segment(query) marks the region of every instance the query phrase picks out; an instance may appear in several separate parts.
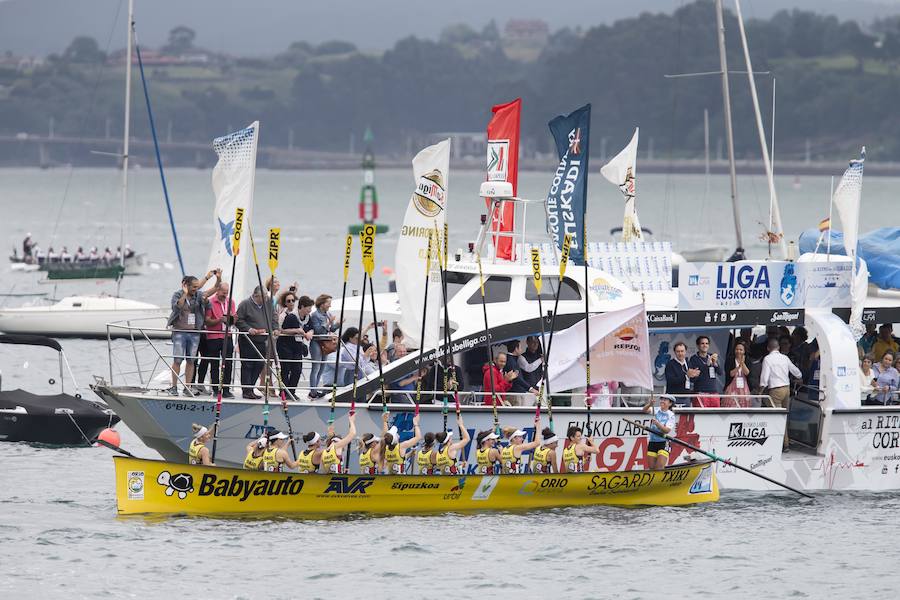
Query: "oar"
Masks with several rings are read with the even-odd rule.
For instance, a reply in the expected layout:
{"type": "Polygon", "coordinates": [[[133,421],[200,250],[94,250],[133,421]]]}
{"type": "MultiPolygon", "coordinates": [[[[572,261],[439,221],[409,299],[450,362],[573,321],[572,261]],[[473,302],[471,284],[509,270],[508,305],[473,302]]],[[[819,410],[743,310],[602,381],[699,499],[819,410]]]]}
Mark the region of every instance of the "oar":
{"type": "Polygon", "coordinates": [[[349,233],[346,237],[343,273],[343,284],[342,293],[337,348],[335,360],[334,375],[332,383],[332,393],[329,419],[328,424],[332,425],[334,422],[337,382],[337,377],[340,361],[343,327],[344,311],[351,254],[352,250],[353,236],[349,233]]]}
{"type": "Polygon", "coordinates": [[[497,400],[495,388],[493,368],[494,368],[493,359],[493,352],[486,308],[486,304],[484,286],[484,281],[480,256],[481,255],[476,253],[476,260],[478,268],[481,301],[483,312],[485,335],[489,358],[489,377],[491,396],[491,400],[495,433],[500,434],[499,421],[497,407],[497,400]]]}
{"type": "MultiPolygon", "coordinates": [[[[383,371],[383,367],[381,355],[381,344],[378,330],[379,322],[377,315],[374,294],[374,252],[375,236],[377,230],[375,224],[367,224],[362,228],[366,239],[366,243],[370,245],[367,253],[364,248],[363,254],[366,259],[365,267],[368,273],[370,297],[373,315],[373,319],[375,327],[374,332],[379,379],[379,384],[382,401],[383,412],[387,412],[387,399],[383,371]]],[[[382,328],[384,334],[386,328],[382,328]]]]}
{"type": "Polygon", "coordinates": [[[415,416],[419,415],[419,407],[421,396],[422,378],[421,373],[424,354],[424,345],[425,331],[427,320],[428,296],[433,246],[433,234],[429,232],[426,257],[425,282],[424,288],[423,309],[422,322],[420,336],[418,369],[419,373],[416,384],[415,409],[415,416]]]}
{"type": "MultiPolygon", "coordinates": [[[[585,361],[586,379],[585,400],[587,409],[586,426],[585,430],[590,439],[590,424],[591,410],[593,402],[593,397],[590,389],[591,385],[590,364],[590,336],[589,313],[589,293],[588,268],[586,226],[583,219],[582,246],[582,250],[584,265],[584,303],[585,325],[585,361]]],[[[587,185],[587,176],[585,179],[585,189],[587,185]]]]}
{"type": "Polygon", "coordinates": [[[225,373],[225,363],[227,356],[227,347],[231,337],[229,319],[231,315],[231,310],[236,266],[236,262],[239,252],[244,212],[244,208],[238,207],[235,213],[234,229],[232,241],[232,261],[231,278],[229,282],[229,292],[225,311],[223,316],[224,324],[223,346],[220,358],[220,380],[217,393],[216,411],[213,432],[213,443],[211,453],[211,462],[215,463],[215,459],[217,444],[217,433],[220,420],[225,373]]]}
{"type": "MultiPolygon", "coordinates": [[[[267,347],[266,357],[263,357],[265,377],[263,423],[264,431],[268,431],[269,399],[270,364],[268,355],[270,351],[278,366],[278,360],[271,323],[274,317],[270,311],[274,310],[271,299],[263,285],[260,267],[250,224],[248,222],[248,230],[256,274],[263,299],[263,308],[266,321],[267,347]]],[[[288,414],[286,402],[282,402],[284,416],[288,426],[288,433],[290,437],[293,459],[297,458],[296,444],[292,430],[292,425],[288,414]]],[[[279,373],[275,371],[275,375],[281,388],[285,387],[279,373]]],[[[270,244],[273,230],[279,238],[280,229],[270,230],[270,244]]],[[[275,265],[277,266],[278,247],[275,247],[275,265]]],[[[269,254],[271,268],[272,250],[270,245],[269,254]]],[[[272,287],[274,288],[274,279],[272,287]]]]}
{"type": "Polygon", "coordinates": [[[451,350],[449,324],[449,320],[447,308],[447,282],[448,238],[448,224],[444,222],[444,235],[442,245],[440,239],[440,234],[435,219],[434,224],[434,234],[437,245],[437,260],[441,281],[443,311],[444,315],[444,332],[443,339],[444,351],[442,375],[443,390],[442,407],[443,430],[447,431],[448,409],[448,393],[449,389],[448,376],[450,369],[451,350]],[[443,255],[440,249],[443,245],[443,255]]]}
{"type": "MultiPolygon", "coordinates": [[[[542,350],[546,349],[545,331],[541,295],[542,285],[541,262],[540,249],[535,247],[531,249],[531,253],[533,277],[533,281],[537,294],[541,332],[541,346],[542,350]]],[[[536,417],[540,418],[540,409],[543,396],[544,383],[547,373],[546,362],[542,357],[542,380],[538,390],[538,394],[536,406],[536,417]]],[[[548,395],[546,401],[548,410],[549,422],[549,427],[553,432],[553,423],[551,403],[548,395]]]]}
{"type": "MultiPolygon", "coordinates": [[[[571,235],[567,233],[564,237],[563,245],[560,257],[559,271],[559,275],[557,287],[551,319],[550,334],[547,346],[544,350],[543,363],[543,372],[544,376],[542,384],[546,389],[546,395],[548,399],[548,407],[552,404],[550,401],[551,394],[549,382],[549,361],[555,330],[555,324],[558,310],[558,306],[567,265],[571,243],[571,235]]],[[[552,413],[549,416],[552,422],[552,413]]]]}
{"type": "Polygon", "coordinates": [[[99,438],[92,441],[96,443],[106,447],[114,451],[122,454],[128,457],[135,458],[139,458],[131,453],[105,440],[99,438]]]}
{"type": "Polygon", "coordinates": [[[662,437],[669,441],[680,445],[702,454],[713,460],[735,468],[755,476],[807,498],[813,499],[814,497],[804,492],[768,477],[758,472],[735,463],[727,459],[671,436],[664,434],[660,431],[654,430],[639,423],[623,417],[624,421],[645,431],[662,437]]]}

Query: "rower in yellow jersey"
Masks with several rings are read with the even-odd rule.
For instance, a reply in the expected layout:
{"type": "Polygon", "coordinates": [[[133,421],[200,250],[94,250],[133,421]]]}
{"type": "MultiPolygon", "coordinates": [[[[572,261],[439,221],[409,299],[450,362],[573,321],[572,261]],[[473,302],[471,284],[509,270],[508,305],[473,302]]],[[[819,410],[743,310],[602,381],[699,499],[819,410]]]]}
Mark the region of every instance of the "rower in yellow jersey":
{"type": "Polygon", "coordinates": [[[495,465],[500,459],[500,453],[495,446],[499,437],[493,430],[486,430],[479,433],[476,439],[478,449],[476,453],[476,473],[483,475],[493,475],[495,472],[495,465]]]}
{"type": "Polygon", "coordinates": [[[380,453],[381,449],[380,442],[382,438],[371,433],[366,433],[361,438],[359,442],[359,459],[360,473],[368,475],[374,475],[380,472],[383,467],[380,453]]]}
{"type": "Polygon", "coordinates": [[[408,449],[418,443],[423,438],[419,425],[419,414],[413,418],[414,433],[413,437],[403,442],[399,442],[396,428],[392,428],[391,430],[384,434],[382,441],[381,454],[384,458],[385,468],[385,474],[396,475],[405,473],[405,458],[408,449]]]}
{"type": "Polygon", "coordinates": [[[263,454],[262,467],[263,471],[276,472],[283,472],[286,466],[293,469],[298,468],[298,465],[290,456],[286,448],[288,444],[288,435],[282,432],[277,432],[268,436],[269,446],[263,454]]]}
{"type": "Polygon", "coordinates": [[[563,453],[563,472],[576,473],[584,472],[591,470],[586,465],[586,454],[599,454],[599,450],[590,438],[584,438],[582,428],[575,426],[570,426],[567,432],[567,440],[568,444],[563,453]]]}
{"type": "Polygon", "coordinates": [[[540,417],[536,416],[534,420],[536,436],[535,440],[531,442],[525,443],[525,438],[527,434],[524,430],[516,429],[509,436],[510,444],[500,451],[501,472],[504,474],[514,474],[522,472],[521,456],[523,452],[536,449],[541,445],[542,439],[541,432],[539,431],[540,423],[540,417]]]}
{"type": "Polygon", "coordinates": [[[322,443],[322,438],[318,432],[309,432],[303,436],[302,440],[308,447],[304,450],[300,451],[297,458],[298,468],[299,472],[306,474],[317,473],[321,462],[321,457],[323,452],[322,443]]]}
{"type": "Polygon", "coordinates": [[[435,439],[437,446],[435,450],[435,458],[434,462],[437,474],[448,475],[456,474],[462,471],[457,465],[459,453],[470,442],[470,435],[466,429],[461,415],[457,415],[457,424],[462,434],[462,439],[456,442],[452,442],[453,431],[451,430],[440,432],[435,435],[435,439]]]}
{"type": "Polygon", "coordinates": [[[247,454],[242,467],[247,470],[262,470],[262,466],[264,455],[268,445],[268,439],[265,435],[247,445],[247,454]]]}
{"type": "Polygon", "coordinates": [[[542,474],[558,472],[558,463],[556,450],[558,446],[558,438],[548,426],[542,430],[542,435],[543,441],[540,447],[535,449],[531,463],[531,469],[533,473],[542,473],[542,474]]]}
{"type": "Polygon", "coordinates": [[[349,430],[346,436],[342,438],[335,435],[333,425],[329,426],[329,436],[321,457],[321,462],[326,473],[338,474],[343,472],[343,449],[349,445],[356,436],[355,419],[355,414],[349,415],[349,430]]]}
{"type": "Polygon", "coordinates": [[[188,452],[189,464],[194,465],[213,465],[210,452],[206,445],[213,435],[213,431],[206,427],[196,424],[192,424],[193,435],[190,443],[188,452]]]}

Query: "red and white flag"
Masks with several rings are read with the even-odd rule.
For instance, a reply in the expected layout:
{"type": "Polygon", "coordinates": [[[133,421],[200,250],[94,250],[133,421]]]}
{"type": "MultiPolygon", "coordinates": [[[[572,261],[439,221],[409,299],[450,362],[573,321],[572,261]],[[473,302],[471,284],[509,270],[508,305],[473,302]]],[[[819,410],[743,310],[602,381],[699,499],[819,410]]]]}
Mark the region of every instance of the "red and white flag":
{"type": "MultiPolygon", "coordinates": [[[[512,185],[513,195],[517,195],[517,185],[521,104],[522,99],[518,98],[508,103],[492,106],[493,116],[487,127],[487,181],[506,181],[512,185]]],[[[501,202],[497,211],[493,211],[493,202],[486,198],[487,208],[492,217],[491,232],[514,232],[515,205],[510,202],[501,202]]],[[[497,257],[509,260],[514,260],[513,238],[506,235],[502,236],[494,235],[493,240],[497,257]]]]}

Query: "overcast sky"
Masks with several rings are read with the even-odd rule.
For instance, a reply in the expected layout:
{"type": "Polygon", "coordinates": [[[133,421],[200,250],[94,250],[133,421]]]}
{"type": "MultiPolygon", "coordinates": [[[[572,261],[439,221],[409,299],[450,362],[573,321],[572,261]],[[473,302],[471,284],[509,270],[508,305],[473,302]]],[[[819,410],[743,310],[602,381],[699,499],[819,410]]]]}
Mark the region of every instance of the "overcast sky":
{"type": "MultiPolygon", "coordinates": [[[[362,49],[377,51],[390,47],[396,40],[409,35],[435,39],[448,24],[465,23],[480,29],[493,17],[501,27],[509,18],[538,18],[547,22],[553,30],[567,25],[588,27],[636,15],[643,11],[670,12],[687,0],[567,0],[560,4],[544,0],[453,0],[446,2],[421,0],[135,0],[137,25],[142,44],[153,47],[164,43],[168,31],[178,25],[186,25],[197,30],[197,45],[237,55],[270,55],[281,51],[294,41],[302,40],[315,43],[336,39],[354,42],[362,49]]],[[[96,38],[104,49],[113,32],[111,48],[124,46],[124,16],[128,0],[0,0],[0,51],[10,50],[17,54],[38,55],[62,51],[76,35],[88,35],[96,38]]],[[[779,9],[799,7],[867,22],[876,17],[900,13],[900,0],[741,0],[745,18],[769,17],[779,9]]],[[[726,7],[732,6],[733,0],[724,0],[726,7]]]]}

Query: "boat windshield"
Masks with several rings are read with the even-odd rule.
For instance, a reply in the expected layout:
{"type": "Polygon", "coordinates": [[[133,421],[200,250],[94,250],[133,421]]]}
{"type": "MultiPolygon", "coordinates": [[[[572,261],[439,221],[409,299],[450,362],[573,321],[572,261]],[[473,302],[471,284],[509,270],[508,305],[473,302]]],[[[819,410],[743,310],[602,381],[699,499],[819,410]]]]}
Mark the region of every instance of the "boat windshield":
{"type": "MultiPolygon", "coordinates": [[[[567,277],[563,279],[563,284],[559,300],[564,301],[582,300],[582,297],[578,284],[570,278],[567,277]]],[[[541,290],[540,299],[543,301],[554,301],[559,279],[560,278],[551,276],[542,276],[543,285],[541,290]]],[[[526,300],[533,301],[537,301],[539,297],[535,288],[533,279],[529,278],[527,283],[525,292],[526,300]]]]}

